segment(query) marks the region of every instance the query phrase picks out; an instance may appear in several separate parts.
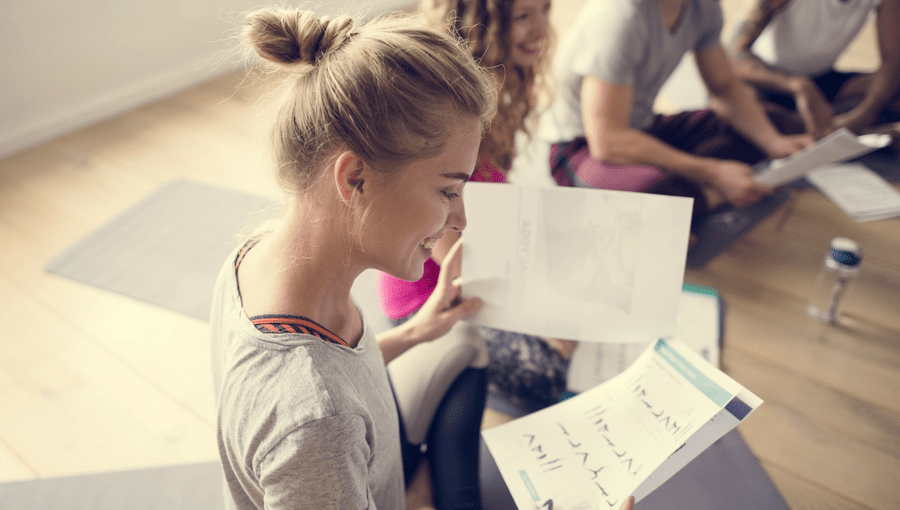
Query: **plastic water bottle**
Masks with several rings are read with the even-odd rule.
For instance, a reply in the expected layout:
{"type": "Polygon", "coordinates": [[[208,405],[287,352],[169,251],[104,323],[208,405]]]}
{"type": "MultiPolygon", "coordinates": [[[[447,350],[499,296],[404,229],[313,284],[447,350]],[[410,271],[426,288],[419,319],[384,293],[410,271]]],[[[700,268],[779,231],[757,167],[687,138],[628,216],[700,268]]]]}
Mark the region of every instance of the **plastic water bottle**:
{"type": "Polygon", "coordinates": [[[841,237],[831,240],[830,251],[825,255],[822,267],[817,277],[811,301],[807,309],[809,315],[823,322],[832,323],[837,321],[839,304],[859,272],[862,255],[861,247],[854,241],[841,237]]]}

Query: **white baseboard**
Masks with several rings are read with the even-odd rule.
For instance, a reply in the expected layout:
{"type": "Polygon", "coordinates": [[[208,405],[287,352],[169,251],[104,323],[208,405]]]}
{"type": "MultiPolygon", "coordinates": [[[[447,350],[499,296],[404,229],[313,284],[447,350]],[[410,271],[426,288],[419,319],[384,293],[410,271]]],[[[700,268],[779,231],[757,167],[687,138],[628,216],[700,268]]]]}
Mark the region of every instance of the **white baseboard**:
{"type": "Polygon", "coordinates": [[[241,64],[223,63],[211,69],[209,63],[214,59],[205,58],[147,78],[131,85],[73,105],[43,117],[0,133],[0,159],[48,141],[81,128],[106,119],[207,80],[233,71],[241,64]]]}

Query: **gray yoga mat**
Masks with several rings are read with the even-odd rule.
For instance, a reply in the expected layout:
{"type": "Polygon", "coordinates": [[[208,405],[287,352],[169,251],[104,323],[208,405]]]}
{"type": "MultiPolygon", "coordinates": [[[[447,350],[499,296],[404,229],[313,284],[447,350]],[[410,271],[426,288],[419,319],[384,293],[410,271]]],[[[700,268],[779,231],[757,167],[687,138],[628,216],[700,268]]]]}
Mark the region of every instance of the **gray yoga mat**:
{"type": "Polygon", "coordinates": [[[0,484],[0,508],[7,510],[222,510],[224,506],[220,466],[218,462],[202,463],[83,475],[4,483],[0,484]]]}
{"type": "Polygon", "coordinates": [[[257,222],[276,213],[278,208],[272,202],[255,196],[184,180],[168,183],[85,237],[50,261],[44,268],[50,272],[202,319],[207,321],[215,279],[226,257],[236,246],[239,233],[246,233],[257,222]]]}

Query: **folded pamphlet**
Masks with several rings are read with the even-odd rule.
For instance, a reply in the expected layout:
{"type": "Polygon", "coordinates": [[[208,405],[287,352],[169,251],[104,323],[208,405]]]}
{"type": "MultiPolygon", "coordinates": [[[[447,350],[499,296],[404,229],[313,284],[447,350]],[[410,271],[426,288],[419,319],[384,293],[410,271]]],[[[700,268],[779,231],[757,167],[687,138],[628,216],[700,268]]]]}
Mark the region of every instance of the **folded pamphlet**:
{"type": "Polygon", "coordinates": [[[482,432],[483,437],[519,510],[558,509],[601,510],[618,509],[629,495],[640,501],[748,416],[762,403],[761,399],[702,358],[679,340],[657,340],[628,369],[602,384],[553,406],[482,432]]]}

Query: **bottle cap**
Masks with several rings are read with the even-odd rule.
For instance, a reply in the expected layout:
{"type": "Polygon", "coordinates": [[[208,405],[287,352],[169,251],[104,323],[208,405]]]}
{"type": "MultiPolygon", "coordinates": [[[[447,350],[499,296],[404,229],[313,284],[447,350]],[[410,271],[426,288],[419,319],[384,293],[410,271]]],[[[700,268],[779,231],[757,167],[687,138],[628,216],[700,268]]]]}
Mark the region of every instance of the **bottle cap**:
{"type": "Polygon", "coordinates": [[[831,240],[831,258],[838,263],[847,266],[855,267],[860,264],[862,257],[862,251],[858,243],[846,238],[838,237],[831,240]]]}

